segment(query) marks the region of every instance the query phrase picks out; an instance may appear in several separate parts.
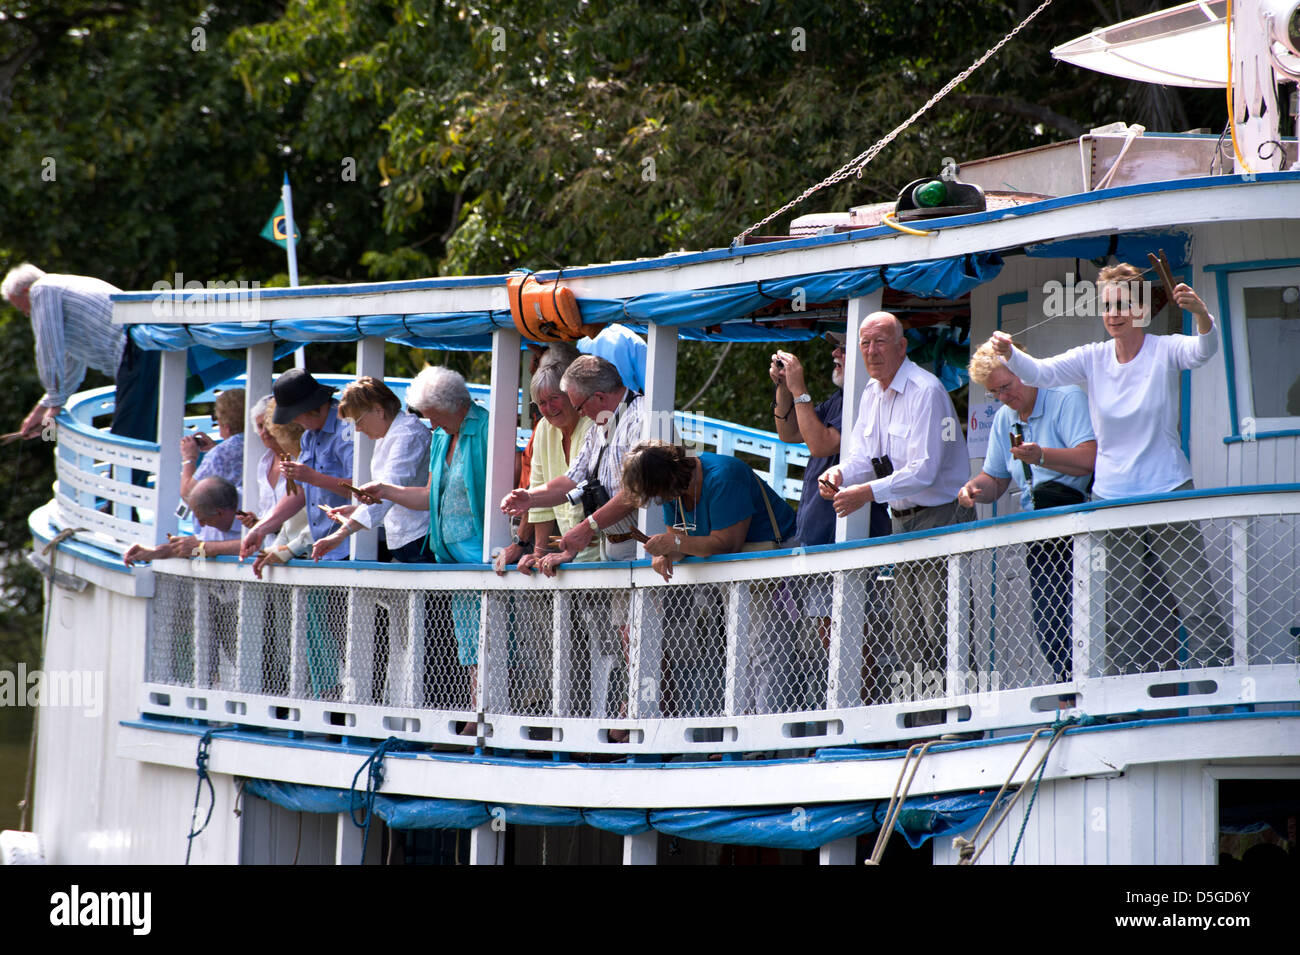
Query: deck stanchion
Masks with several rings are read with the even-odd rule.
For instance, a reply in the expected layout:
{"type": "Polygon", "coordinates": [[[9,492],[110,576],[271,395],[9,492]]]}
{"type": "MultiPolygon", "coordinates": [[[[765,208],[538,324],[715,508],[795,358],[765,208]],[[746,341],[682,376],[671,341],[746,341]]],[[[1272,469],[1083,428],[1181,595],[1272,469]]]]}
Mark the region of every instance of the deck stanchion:
{"type": "MultiPolygon", "coordinates": [[[[869,377],[857,345],[860,325],[865,318],[882,307],[883,295],[880,290],[867,295],[848,299],[844,372],[842,425],[841,430],[841,461],[846,460],[850,445],[850,438],[855,425],[861,396],[869,377]]],[[[842,541],[869,538],[870,520],[870,507],[864,507],[847,517],[836,519],[836,541],[842,541]]]]}
{"type": "Polygon", "coordinates": [[[509,518],[500,510],[499,503],[514,486],[514,469],[517,439],[518,388],[520,365],[518,355],[521,344],[520,334],[511,328],[499,328],[493,332],[491,379],[489,406],[489,438],[486,467],[487,471],[483,562],[490,563],[494,552],[510,543],[509,518]]]}
{"type": "Polygon", "coordinates": [[[185,390],[187,371],[187,350],[163,352],[161,359],[158,416],[159,462],[155,482],[157,504],[154,523],[153,545],[159,545],[166,542],[169,534],[175,534],[178,528],[177,506],[180,500],[180,477],[181,467],[179,446],[183,431],[185,408],[185,390]]]}
{"type": "MultiPolygon", "coordinates": [[[[384,381],[384,338],[368,337],[357,341],[357,377],[369,376],[384,381]]],[[[374,441],[356,429],[354,437],[353,474],[352,485],[358,487],[372,479],[370,465],[374,441]]],[[[352,560],[375,560],[378,555],[378,528],[361,529],[350,536],[350,555],[352,560]]]]}
{"type": "Polygon", "coordinates": [[[1105,636],[1105,571],[1106,553],[1102,540],[1104,533],[1079,533],[1074,538],[1073,593],[1073,610],[1074,630],[1072,674],[1077,685],[1085,682],[1089,677],[1090,661],[1097,648],[1104,646],[1105,636]]]}
{"type": "Polygon", "coordinates": [[[242,509],[259,515],[259,493],[257,477],[257,468],[265,448],[258,437],[253,418],[253,405],[262,397],[271,393],[273,374],[274,342],[270,342],[246,348],[246,387],[242,509]]]}
{"type": "MultiPolygon", "coordinates": [[[[676,328],[651,324],[647,336],[647,360],[645,380],[646,388],[642,439],[656,438],[668,441],[679,440],[672,423],[675,403],[676,369],[678,338],[676,328]]],[[[660,534],[665,528],[660,509],[654,506],[640,510],[638,527],[648,535],[660,534]]],[[[637,552],[640,557],[646,556],[643,548],[638,544],[637,552]]]]}
{"type": "Polygon", "coordinates": [[[1231,628],[1233,647],[1233,666],[1243,667],[1249,664],[1249,616],[1248,579],[1249,544],[1252,518],[1233,518],[1230,523],[1231,545],[1231,603],[1232,607],[1231,628]]]}

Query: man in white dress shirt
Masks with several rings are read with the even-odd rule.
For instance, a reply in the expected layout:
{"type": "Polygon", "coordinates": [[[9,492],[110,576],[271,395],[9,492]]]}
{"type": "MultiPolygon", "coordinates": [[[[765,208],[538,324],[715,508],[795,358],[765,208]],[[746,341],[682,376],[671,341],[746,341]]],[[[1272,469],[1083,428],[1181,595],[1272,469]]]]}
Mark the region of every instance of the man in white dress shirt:
{"type": "MultiPolygon", "coordinates": [[[[933,529],[975,519],[974,509],[960,505],[955,498],[971,474],[965,439],[951,399],[937,378],[911,362],[906,356],[907,344],[901,323],[889,312],[875,312],[861,324],[858,343],[871,380],[863,391],[846,461],[824,475],[834,491],[823,485],[822,496],[832,500],[838,516],[843,517],[876,500],[889,505],[895,534],[933,529]]],[[[892,680],[895,687],[920,685],[937,690],[936,674],[945,671],[947,576],[944,560],[937,558],[899,563],[893,577],[894,664],[907,678],[892,680]]]]}

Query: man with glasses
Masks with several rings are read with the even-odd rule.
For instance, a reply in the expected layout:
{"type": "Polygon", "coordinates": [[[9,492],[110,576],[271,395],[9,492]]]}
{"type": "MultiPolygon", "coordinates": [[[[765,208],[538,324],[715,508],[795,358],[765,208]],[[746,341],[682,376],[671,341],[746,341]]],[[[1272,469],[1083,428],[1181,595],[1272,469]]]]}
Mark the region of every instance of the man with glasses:
{"type": "MultiPolygon", "coordinates": [[[[613,363],[592,355],[584,355],[571,362],[560,382],[576,412],[596,422],[588,432],[567,473],[558,476],[536,490],[514,489],[502,499],[501,510],[513,516],[526,514],[530,508],[555,506],[573,497],[582,502],[586,517],[563,536],[559,551],[543,557],[537,564],[544,574],[553,577],[560,565],[572,560],[600,534],[601,560],[634,560],[637,542],[630,539],[614,542],[608,538],[628,533],[633,528],[636,506],[622,492],[623,460],[630,448],[643,439],[644,398],[626,387],[613,363]]],[[[674,435],[661,436],[671,441],[674,435]]]]}
{"type": "MultiPolygon", "coordinates": [[[[866,317],[859,331],[859,346],[870,380],[863,392],[846,462],[827,470],[821,492],[841,518],[876,500],[889,505],[895,534],[933,529],[975,519],[974,510],[956,500],[969,475],[969,460],[964,434],[950,398],[939,380],[907,359],[907,341],[900,321],[883,310],[866,317]]],[[[939,682],[930,675],[942,673],[946,638],[947,573],[942,558],[899,562],[893,576],[893,621],[896,688],[922,683],[933,696],[939,682]]]]}

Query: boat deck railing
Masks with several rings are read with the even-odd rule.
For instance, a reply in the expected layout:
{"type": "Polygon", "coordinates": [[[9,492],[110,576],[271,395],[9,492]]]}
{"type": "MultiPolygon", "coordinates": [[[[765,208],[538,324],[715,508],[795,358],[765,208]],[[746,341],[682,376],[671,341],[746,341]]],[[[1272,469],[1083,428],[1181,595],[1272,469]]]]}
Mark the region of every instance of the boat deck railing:
{"type": "Polygon", "coordinates": [[[158,562],[139,708],[144,715],[234,723],[277,731],[472,746],[465,723],[487,748],[544,753],[696,754],[774,751],[882,743],[947,733],[989,733],[1050,722],[1063,710],[1097,716],[1293,706],[1298,697],[1300,487],[1182,492],[1160,499],[1094,504],[852,544],[681,563],[668,583],[643,563],[568,566],[553,580],[475,567],[438,568],[356,563],[351,567],[293,564],[258,582],[229,559],[158,562]]]}
{"type": "MultiPolygon", "coordinates": [[[[1295,702],[1300,674],[1300,487],[1215,489],[1027,514],[932,532],[806,549],[682,562],[666,583],[644,562],[566,566],[557,578],[493,573],[486,565],[412,566],[355,561],[332,566],[298,562],[268,570],[263,582],[232,558],[154,562],[150,625],[138,708],[145,716],[226,722],[278,731],[465,745],[464,724],[473,724],[487,746],[540,752],[687,753],[770,751],[888,742],[941,733],[984,733],[1050,722],[1063,708],[1099,717],[1174,709],[1269,706],[1295,702]]],[[[96,421],[111,411],[112,390],[79,394],[59,420],[55,522],[110,552],[152,540],[157,491],[131,483],[132,469],[157,475],[158,448],[98,430],[96,421]]],[[[682,439],[725,452],[752,454],[795,497],[799,486],[784,470],[807,460],[805,450],[724,422],[681,416],[682,439]]]]}

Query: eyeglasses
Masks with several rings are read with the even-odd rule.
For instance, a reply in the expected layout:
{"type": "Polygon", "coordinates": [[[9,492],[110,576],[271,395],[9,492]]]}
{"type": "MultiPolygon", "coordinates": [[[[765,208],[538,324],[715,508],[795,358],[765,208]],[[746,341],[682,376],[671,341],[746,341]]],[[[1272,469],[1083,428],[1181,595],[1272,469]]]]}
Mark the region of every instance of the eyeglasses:
{"type": "Polygon", "coordinates": [[[1000,398],[1005,393],[1014,387],[1016,383],[1012,382],[995,389],[986,389],[989,396],[996,398],[1000,398]]]}
{"type": "Polygon", "coordinates": [[[693,532],[697,529],[698,525],[693,522],[687,522],[685,518],[680,496],[676,501],[679,520],[677,524],[672,525],[671,529],[676,532],[689,534],[693,532]]]}
{"type": "Polygon", "coordinates": [[[579,415],[583,414],[583,409],[588,402],[599,392],[593,392],[588,395],[580,402],[575,407],[575,409],[579,415]]]}

